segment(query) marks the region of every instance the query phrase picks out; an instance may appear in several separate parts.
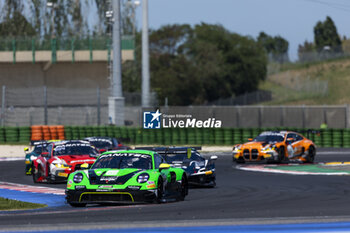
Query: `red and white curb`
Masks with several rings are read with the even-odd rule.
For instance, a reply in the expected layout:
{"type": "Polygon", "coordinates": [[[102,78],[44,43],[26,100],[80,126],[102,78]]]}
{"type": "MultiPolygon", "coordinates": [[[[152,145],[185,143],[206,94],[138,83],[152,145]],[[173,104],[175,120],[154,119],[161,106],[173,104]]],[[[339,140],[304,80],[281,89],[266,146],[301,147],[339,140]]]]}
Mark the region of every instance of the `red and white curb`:
{"type": "Polygon", "coordinates": [[[19,191],[35,193],[53,194],[58,195],[65,195],[65,189],[49,188],[50,187],[38,186],[26,185],[13,183],[5,182],[0,182],[0,189],[14,190],[19,191]]]}
{"type": "Polygon", "coordinates": [[[234,168],[241,170],[258,172],[273,173],[285,174],[298,175],[329,175],[327,176],[334,175],[342,176],[346,175],[350,175],[349,173],[345,172],[313,172],[299,171],[281,170],[270,168],[264,167],[267,165],[238,165],[234,168]]]}

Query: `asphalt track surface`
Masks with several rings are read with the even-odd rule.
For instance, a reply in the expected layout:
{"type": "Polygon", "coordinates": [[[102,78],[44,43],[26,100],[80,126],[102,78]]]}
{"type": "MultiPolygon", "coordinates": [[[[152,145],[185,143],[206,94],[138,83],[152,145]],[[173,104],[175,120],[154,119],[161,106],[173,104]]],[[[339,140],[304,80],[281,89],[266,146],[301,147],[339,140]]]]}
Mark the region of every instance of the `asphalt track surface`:
{"type": "MultiPolygon", "coordinates": [[[[250,222],[256,224],[287,222],[312,222],[313,219],[319,222],[326,221],[350,221],[350,176],[333,176],[273,174],[267,173],[243,171],[235,169],[232,162],[232,157],[227,153],[218,153],[219,158],[216,162],[217,188],[202,188],[190,189],[185,201],[162,204],[128,205],[119,205],[105,206],[95,205],[84,208],[73,208],[66,204],[61,207],[27,211],[0,212],[0,231],[3,229],[35,227],[42,229],[51,226],[56,225],[63,229],[73,226],[77,229],[81,226],[113,226],[128,227],[140,224],[144,226],[154,226],[158,225],[169,226],[173,223],[178,223],[182,226],[211,225],[245,224],[250,222]]],[[[0,163],[0,181],[34,185],[30,176],[24,176],[24,161],[9,161],[0,163]]],[[[321,153],[317,155],[315,162],[350,161],[350,149],[319,149],[321,153]]],[[[65,184],[37,184],[41,186],[45,186],[57,188],[65,188],[65,184]]]]}

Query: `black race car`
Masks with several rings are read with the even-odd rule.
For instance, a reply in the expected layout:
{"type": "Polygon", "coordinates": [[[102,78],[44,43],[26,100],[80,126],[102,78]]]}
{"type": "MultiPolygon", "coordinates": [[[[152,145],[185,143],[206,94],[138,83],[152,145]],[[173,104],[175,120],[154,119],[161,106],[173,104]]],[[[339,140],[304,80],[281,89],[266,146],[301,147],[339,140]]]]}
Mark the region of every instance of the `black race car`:
{"type": "Polygon", "coordinates": [[[183,169],[186,171],[189,185],[196,186],[216,187],[215,161],[217,158],[217,156],[212,156],[208,159],[206,159],[197,151],[202,149],[199,147],[140,147],[136,149],[150,150],[155,151],[165,159],[167,163],[174,167],[178,167],[183,169]]]}
{"type": "Polygon", "coordinates": [[[109,137],[88,137],[83,140],[88,141],[89,141],[91,145],[95,147],[100,153],[102,153],[106,151],[117,150],[126,150],[130,149],[130,147],[123,145],[120,141],[115,138],[109,137]]]}

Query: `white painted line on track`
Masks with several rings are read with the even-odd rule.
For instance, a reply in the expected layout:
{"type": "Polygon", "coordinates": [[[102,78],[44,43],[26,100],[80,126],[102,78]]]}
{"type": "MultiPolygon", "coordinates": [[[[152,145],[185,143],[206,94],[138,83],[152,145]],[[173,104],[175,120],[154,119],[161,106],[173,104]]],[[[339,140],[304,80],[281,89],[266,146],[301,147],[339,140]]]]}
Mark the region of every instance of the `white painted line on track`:
{"type": "Polygon", "coordinates": [[[36,193],[52,194],[59,195],[65,195],[65,189],[51,188],[50,187],[38,186],[26,185],[14,183],[4,182],[0,182],[0,189],[4,189],[20,191],[36,193]]]}
{"type": "Polygon", "coordinates": [[[238,165],[233,167],[239,170],[250,171],[256,172],[275,173],[283,174],[298,175],[319,175],[336,176],[341,176],[350,175],[349,173],[343,172],[335,172],[331,173],[321,172],[313,172],[295,171],[281,170],[266,168],[262,166],[256,166],[252,165],[244,166],[238,165]]]}

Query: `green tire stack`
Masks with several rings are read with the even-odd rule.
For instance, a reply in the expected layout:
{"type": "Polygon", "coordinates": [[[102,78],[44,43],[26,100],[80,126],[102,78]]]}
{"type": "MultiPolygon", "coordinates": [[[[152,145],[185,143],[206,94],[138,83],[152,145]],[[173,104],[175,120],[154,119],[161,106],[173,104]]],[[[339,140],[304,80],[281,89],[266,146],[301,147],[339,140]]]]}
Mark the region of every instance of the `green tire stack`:
{"type": "Polygon", "coordinates": [[[71,140],[73,138],[72,131],[72,126],[65,126],[64,129],[65,139],[67,140],[71,140]]]}
{"type": "Polygon", "coordinates": [[[203,140],[203,144],[206,145],[212,144],[211,143],[211,129],[207,128],[204,128],[202,131],[203,140]]]}
{"type": "Polygon", "coordinates": [[[86,128],[85,126],[79,126],[77,127],[79,134],[79,139],[83,139],[87,137],[86,128]]]}
{"type": "Polygon", "coordinates": [[[170,128],[165,128],[167,129],[162,129],[163,133],[163,144],[166,145],[171,145],[172,143],[172,132],[170,128]]]}
{"type": "Polygon", "coordinates": [[[137,130],[137,128],[128,128],[128,136],[129,134],[128,140],[129,138],[128,143],[135,143],[135,139],[137,130]]]}
{"type": "MultiPolygon", "coordinates": [[[[321,146],[322,144],[321,132],[317,133],[313,133],[314,137],[314,140],[312,140],[315,144],[317,146],[321,146]]],[[[318,131],[318,129],[313,129],[314,131],[318,131]]]]}
{"type": "Polygon", "coordinates": [[[128,134],[128,130],[127,127],[120,127],[121,138],[124,140],[127,140],[129,136],[128,134]]]}
{"type": "Polygon", "coordinates": [[[149,137],[149,143],[152,144],[156,144],[157,142],[157,133],[156,131],[158,130],[154,129],[151,129],[151,131],[150,129],[148,133],[149,137]]]}
{"type": "Polygon", "coordinates": [[[230,128],[226,128],[222,130],[224,130],[224,144],[227,145],[233,145],[233,140],[234,130],[230,128]]]}
{"type": "Polygon", "coordinates": [[[122,138],[122,136],[120,127],[114,127],[113,130],[113,134],[115,138],[120,139],[122,138]]]}
{"type": "Polygon", "coordinates": [[[107,128],[104,126],[100,126],[99,129],[99,135],[97,135],[103,137],[107,136],[107,128]]]}
{"type": "Polygon", "coordinates": [[[90,126],[86,126],[85,128],[86,132],[86,136],[89,137],[90,137],[94,136],[93,129],[94,128],[90,126]]]}
{"type": "Polygon", "coordinates": [[[78,126],[73,126],[71,127],[72,133],[72,139],[80,139],[79,128],[78,126]]]}
{"type": "Polygon", "coordinates": [[[242,130],[242,140],[245,142],[247,142],[249,138],[252,138],[252,130],[247,128],[246,128],[242,130]]]}
{"type": "Polygon", "coordinates": [[[142,130],[143,129],[139,128],[136,130],[135,139],[135,144],[136,144],[138,145],[143,143],[142,138],[142,130]]]}
{"type": "Polygon", "coordinates": [[[196,141],[196,137],[195,130],[194,128],[188,128],[186,129],[187,133],[187,144],[190,145],[195,145],[196,141]]]}
{"type": "Polygon", "coordinates": [[[185,145],[187,142],[187,136],[186,129],[184,128],[180,128],[179,131],[179,142],[181,145],[185,145]]]}
{"type": "Polygon", "coordinates": [[[93,126],[92,128],[93,136],[99,136],[100,131],[99,128],[101,127],[97,126],[93,126]]]}
{"type": "Polygon", "coordinates": [[[343,136],[342,131],[344,130],[338,129],[333,129],[332,132],[332,147],[338,148],[342,147],[343,136]]]}
{"type": "Polygon", "coordinates": [[[19,132],[18,127],[5,127],[5,132],[6,142],[18,142],[19,140],[19,132]]]}
{"type": "Polygon", "coordinates": [[[5,132],[5,128],[4,127],[0,127],[0,143],[2,143],[6,142],[5,132]]]}
{"type": "Polygon", "coordinates": [[[142,132],[142,140],[143,144],[150,144],[150,131],[153,129],[143,129],[142,132]]]}
{"type": "Polygon", "coordinates": [[[325,129],[321,131],[322,145],[322,147],[332,147],[332,130],[330,129],[325,129]]]}
{"type": "Polygon", "coordinates": [[[117,128],[114,126],[107,126],[106,129],[108,138],[109,137],[114,137],[114,128],[117,128]]]}
{"type": "Polygon", "coordinates": [[[180,140],[179,129],[177,128],[173,128],[172,131],[171,136],[172,134],[172,143],[170,143],[174,145],[178,145],[180,144],[180,140]]]}
{"type": "Polygon", "coordinates": [[[348,148],[350,147],[350,129],[344,129],[343,134],[343,147],[348,148]]]}
{"type": "Polygon", "coordinates": [[[224,143],[224,133],[223,129],[219,128],[216,128],[215,131],[215,145],[223,145],[224,143]]]}
{"type": "Polygon", "coordinates": [[[233,131],[233,144],[238,144],[242,143],[242,129],[238,128],[234,128],[233,131]]]}
{"type": "Polygon", "coordinates": [[[19,127],[19,142],[28,143],[31,139],[31,128],[26,126],[24,127],[19,127]]]}

